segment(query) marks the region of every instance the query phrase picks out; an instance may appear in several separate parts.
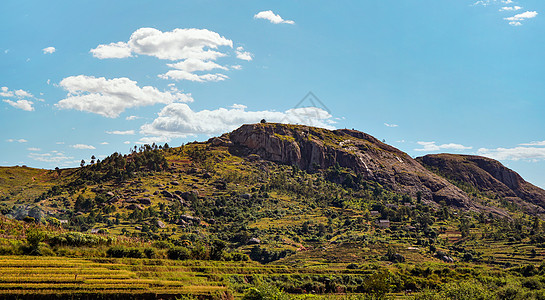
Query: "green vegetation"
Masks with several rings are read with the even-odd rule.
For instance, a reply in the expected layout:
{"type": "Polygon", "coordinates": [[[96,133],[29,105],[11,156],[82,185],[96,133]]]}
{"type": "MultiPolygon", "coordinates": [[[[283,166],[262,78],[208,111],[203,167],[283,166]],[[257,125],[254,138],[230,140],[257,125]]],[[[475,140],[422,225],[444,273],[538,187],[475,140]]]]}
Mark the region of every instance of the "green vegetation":
{"type": "MultiPolygon", "coordinates": [[[[187,297],[213,298],[276,299],[326,297],[369,299],[545,299],[545,241],[542,221],[511,204],[511,215],[502,217],[489,213],[459,210],[445,204],[433,205],[392,190],[338,165],[311,174],[298,168],[264,161],[258,157],[234,155],[235,149],[203,143],[193,143],[179,147],[148,145],[133,149],[129,155],[114,154],[100,161],[90,157],[89,164],[76,169],[39,170],[24,167],[0,168],[0,225],[0,293],[2,298],[36,295],[79,295],[126,298],[187,297]],[[377,220],[389,220],[388,226],[380,227],[377,220]]],[[[312,135],[338,147],[338,141],[317,130],[312,135]]],[[[500,200],[472,190],[484,202],[501,205],[500,200]]]]}

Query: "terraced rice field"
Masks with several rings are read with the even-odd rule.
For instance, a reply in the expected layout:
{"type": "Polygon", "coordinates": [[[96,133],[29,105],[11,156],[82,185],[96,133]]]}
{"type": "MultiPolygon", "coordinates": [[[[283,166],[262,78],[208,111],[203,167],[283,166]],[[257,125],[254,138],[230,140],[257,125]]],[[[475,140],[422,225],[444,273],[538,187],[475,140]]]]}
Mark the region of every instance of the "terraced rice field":
{"type": "Polygon", "coordinates": [[[10,257],[0,257],[0,299],[46,299],[64,295],[76,299],[95,298],[114,299],[170,299],[180,295],[189,294],[202,298],[224,298],[229,296],[227,287],[220,281],[215,281],[206,275],[206,266],[199,273],[198,266],[171,265],[167,266],[161,265],[164,261],[147,261],[158,265],[150,265],[144,264],[144,260],[98,260],[46,257],[10,257]]]}
{"type": "Polygon", "coordinates": [[[279,265],[262,265],[255,262],[233,262],[199,261],[190,260],[182,261],[151,259],[76,258],[17,256],[0,256],[0,299],[82,299],[172,299],[187,295],[201,299],[231,299],[238,296],[247,288],[267,277],[272,281],[294,279],[305,277],[341,276],[346,273],[361,276],[367,272],[360,270],[349,270],[343,267],[304,267],[297,268],[279,265]]]}

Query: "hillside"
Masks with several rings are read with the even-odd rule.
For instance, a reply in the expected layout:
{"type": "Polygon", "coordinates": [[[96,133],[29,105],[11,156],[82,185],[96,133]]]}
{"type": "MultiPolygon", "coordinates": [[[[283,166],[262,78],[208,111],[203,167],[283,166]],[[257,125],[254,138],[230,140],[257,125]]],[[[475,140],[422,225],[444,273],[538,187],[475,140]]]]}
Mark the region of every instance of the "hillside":
{"type": "MultiPolygon", "coordinates": [[[[22,167],[0,168],[0,211],[8,218],[0,217],[0,255],[17,256],[14,265],[29,265],[21,255],[68,257],[92,261],[97,268],[135,272],[122,274],[123,284],[107,286],[108,294],[122,287],[127,294],[167,290],[174,293],[182,281],[195,285],[195,291],[208,295],[218,289],[221,295],[242,295],[250,287],[267,282],[290,293],[371,293],[377,295],[427,290],[444,291],[448,282],[468,280],[469,271],[474,278],[494,270],[494,276],[518,279],[525,265],[539,265],[545,257],[545,244],[543,222],[528,209],[539,203],[532,196],[542,192],[491,161],[494,168],[480,162],[478,157],[453,156],[430,165],[428,156],[417,160],[363,132],[351,130],[329,130],[305,126],[264,123],[245,125],[234,131],[204,142],[195,142],[177,147],[144,145],[125,155],[115,153],[104,159],[80,168],[57,170],[44,170],[22,167]],[[518,189],[494,177],[494,169],[517,179],[518,189]],[[177,268],[189,271],[181,279],[169,271],[177,268]],[[387,286],[378,284],[386,276],[397,283],[387,286]],[[130,289],[131,281],[141,285],[130,289]],[[516,270],[506,275],[504,268],[516,270]],[[200,276],[205,277],[200,287],[200,276]]],[[[0,295],[16,284],[15,278],[5,277],[5,288],[0,283],[0,295]]],[[[62,273],[71,289],[83,281],[62,273]]],[[[85,280],[85,293],[95,293],[93,280],[85,280]]],[[[103,270],[106,277],[120,275],[103,270]]],[[[536,276],[545,272],[545,268],[534,271],[536,276]]],[[[81,266],[89,262],[76,260],[81,266]]]]}
{"type": "Polygon", "coordinates": [[[340,167],[350,169],[361,179],[378,183],[391,190],[416,198],[417,194],[425,201],[433,201],[437,203],[444,201],[448,204],[466,208],[472,207],[469,198],[462,191],[444,179],[427,170],[405,153],[365,133],[348,129],[331,131],[312,127],[275,124],[255,124],[245,125],[234,131],[229,136],[232,142],[237,146],[245,147],[244,154],[252,153],[258,155],[264,159],[290,165],[294,165],[309,172],[313,172],[333,167],[337,163],[340,167]]]}
{"type": "Polygon", "coordinates": [[[504,166],[499,161],[484,157],[468,155],[442,154],[437,154],[416,158],[420,163],[439,175],[449,179],[456,183],[476,188],[479,192],[487,194],[491,197],[514,203],[525,208],[526,211],[534,214],[538,213],[541,214],[545,213],[545,191],[524,180],[521,176],[512,170],[504,166]]]}

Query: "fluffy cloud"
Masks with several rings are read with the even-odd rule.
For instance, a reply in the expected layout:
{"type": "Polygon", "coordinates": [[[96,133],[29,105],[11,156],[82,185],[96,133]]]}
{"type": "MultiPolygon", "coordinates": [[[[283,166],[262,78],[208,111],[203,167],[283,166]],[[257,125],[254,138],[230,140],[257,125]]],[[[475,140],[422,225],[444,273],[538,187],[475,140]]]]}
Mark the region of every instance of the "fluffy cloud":
{"type": "Polygon", "coordinates": [[[43,101],[43,100],[35,98],[32,94],[28,92],[21,89],[17,90],[11,90],[7,87],[0,87],[0,96],[10,98],[17,98],[12,100],[10,99],[4,99],[3,102],[7,103],[13,107],[27,111],[34,111],[33,103],[34,104],[31,100],[36,100],[43,101]]]}
{"type": "Polygon", "coordinates": [[[424,151],[428,152],[444,150],[451,150],[458,151],[472,149],[472,147],[465,146],[460,144],[450,143],[448,144],[436,145],[436,142],[424,142],[420,141],[416,143],[424,147],[419,149],[413,149],[416,151],[424,151]]]}
{"type": "Polygon", "coordinates": [[[34,109],[33,104],[34,103],[28,100],[19,100],[15,101],[9,100],[3,100],[3,101],[16,108],[21,109],[25,111],[33,111],[34,109]]]}
{"type": "Polygon", "coordinates": [[[263,119],[272,122],[304,124],[332,129],[332,116],[326,111],[322,109],[314,107],[306,107],[291,109],[284,112],[268,111],[246,111],[245,105],[233,105],[230,109],[222,108],[214,110],[204,110],[196,112],[191,109],[188,105],[180,103],[169,104],[159,112],[158,117],[150,124],[144,124],[141,128],[141,133],[148,136],[161,137],[163,141],[168,141],[165,137],[170,138],[201,134],[218,134],[233,130],[245,123],[256,123],[263,119]]]}
{"type": "Polygon", "coordinates": [[[62,109],[72,109],[94,113],[111,118],[116,118],[127,108],[153,105],[158,103],[169,104],[175,102],[193,102],[191,95],[178,92],[161,92],[157,88],[149,86],[139,87],[136,82],[126,78],[121,78],[107,79],[103,77],[97,78],[90,76],[80,75],[65,78],[60,82],[60,86],[69,92],[66,98],[58,102],[55,106],[62,109]]]}
{"type": "MultiPolygon", "coordinates": [[[[205,71],[209,71],[213,69],[220,69],[227,70],[227,68],[216,63],[217,59],[228,55],[227,53],[220,51],[220,47],[224,47],[233,48],[233,42],[217,33],[206,29],[194,29],[196,28],[182,29],[178,28],[168,32],[163,32],[154,28],[141,28],[133,32],[128,42],[119,42],[101,45],[95,48],[90,50],[94,57],[101,59],[112,58],[124,58],[139,55],[152,56],[164,60],[177,61],[179,62],[166,65],[174,69],[158,76],[161,78],[166,79],[200,81],[218,81],[229,78],[222,74],[204,74],[198,75],[193,72],[205,71]]],[[[242,57],[247,58],[248,54],[242,57]]]]}
{"type": "Polygon", "coordinates": [[[134,135],[135,133],[135,131],[133,130],[121,131],[117,131],[117,130],[115,131],[109,131],[105,132],[108,134],[121,135],[134,135]]]}
{"type": "Polygon", "coordinates": [[[47,47],[43,49],[42,50],[44,54],[51,54],[55,52],[56,51],[55,47],[47,47]]]}
{"type": "Polygon", "coordinates": [[[73,148],[75,149],[90,150],[96,149],[95,147],[91,145],[81,144],[77,144],[69,146],[73,148]]]}
{"type": "Polygon", "coordinates": [[[127,43],[121,42],[111,43],[107,45],[100,45],[96,48],[90,50],[94,57],[101,59],[114,58],[121,58],[132,57],[132,50],[127,43]]]}
{"type": "Polygon", "coordinates": [[[267,11],[262,11],[254,15],[254,19],[262,19],[270,21],[271,23],[278,24],[282,23],[289,24],[295,24],[295,22],[291,20],[285,20],[279,15],[273,13],[273,11],[269,10],[267,11]]]}
{"type": "Polygon", "coordinates": [[[484,156],[499,160],[541,160],[545,159],[545,148],[529,147],[516,147],[512,148],[499,148],[493,149],[481,148],[478,150],[478,154],[484,156]]]}
{"type": "Polygon", "coordinates": [[[237,58],[242,60],[251,61],[253,57],[252,53],[246,51],[245,52],[243,47],[237,47],[236,52],[236,56],[237,58]]]}
{"type": "Polygon", "coordinates": [[[508,21],[509,21],[509,24],[513,26],[520,26],[522,25],[522,21],[526,21],[525,20],[534,18],[539,14],[535,11],[526,11],[526,12],[518,14],[512,17],[503,18],[508,21]]]}
{"type": "Polygon", "coordinates": [[[397,126],[399,125],[395,124],[384,123],[385,126],[390,127],[399,127],[397,126]]]}

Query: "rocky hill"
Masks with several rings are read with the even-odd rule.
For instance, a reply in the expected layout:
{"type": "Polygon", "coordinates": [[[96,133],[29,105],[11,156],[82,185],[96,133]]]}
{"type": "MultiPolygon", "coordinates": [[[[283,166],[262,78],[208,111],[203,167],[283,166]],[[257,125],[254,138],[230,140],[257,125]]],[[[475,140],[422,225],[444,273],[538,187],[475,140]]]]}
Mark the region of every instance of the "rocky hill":
{"type": "Polygon", "coordinates": [[[332,167],[337,164],[341,167],[351,169],[365,180],[374,181],[389,189],[399,193],[410,195],[414,198],[420,197],[425,201],[442,202],[459,207],[468,208],[472,207],[469,197],[461,190],[443,178],[429,171],[405,153],[365,133],[353,130],[344,129],[332,131],[308,126],[266,123],[244,125],[228,135],[224,135],[219,139],[211,139],[211,143],[230,142],[243,155],[253,154],[270,161],[296,166],[309,172],[314,172],[332,167]]]}
{"type": "Polygon", "coordinates": [[[417,160],[429,169],[440,175],[460,183],[472,186],[476,188],[481,192],[506,199],[513,202],[526,206],[527,210],[541,213],[545,212],[545,191],[524,180],[519,174],[503,165],[497,161],[486,157],[467,155],[443,154],[435,154],[417,158],[417,160]]]}

